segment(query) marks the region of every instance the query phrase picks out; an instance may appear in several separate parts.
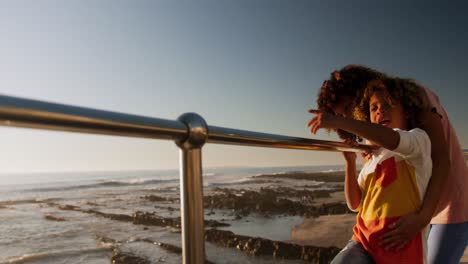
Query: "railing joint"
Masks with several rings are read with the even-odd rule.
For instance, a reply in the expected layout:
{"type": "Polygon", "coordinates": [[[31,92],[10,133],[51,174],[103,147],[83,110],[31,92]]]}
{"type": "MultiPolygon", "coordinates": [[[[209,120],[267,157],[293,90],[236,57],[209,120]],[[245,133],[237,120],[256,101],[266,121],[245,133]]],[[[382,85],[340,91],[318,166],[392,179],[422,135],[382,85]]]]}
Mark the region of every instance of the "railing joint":
{"type": "Polygon", "coordinates": [[[200,148],[206,143],[208,136],[208,126],[205,120],[201,116],[196,113],[189,112],[191,113],[185,113],[180,116],[177,120],[181,122],[187,126],[187,137],[181,140],[175,142],[180,148],[189,149],[200,148]]]}

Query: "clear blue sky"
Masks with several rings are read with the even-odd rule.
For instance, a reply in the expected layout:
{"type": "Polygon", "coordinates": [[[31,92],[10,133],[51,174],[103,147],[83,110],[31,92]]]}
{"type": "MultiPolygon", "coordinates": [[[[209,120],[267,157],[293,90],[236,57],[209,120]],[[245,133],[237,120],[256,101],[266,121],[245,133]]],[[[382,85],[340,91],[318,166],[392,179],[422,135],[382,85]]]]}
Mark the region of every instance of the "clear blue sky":
{"type": "MultiPolygon", "coordinates": [[[[351,63],[364,64],[393,75],[412,78],[436,91],[449,114],[463,147],[468,147],[468,97],[466,77],[468,73],[468,1],[346,1],[224,0],[200,1],[159,0],[147,1],[84,0],[74,1],[12,1],[0,1],[0,94],[10,95],[174,120],[184,112],[198,112],[212,125],[294,136],[336,140],[334,136],[323,133],[313,136],[309,134],[306,124],[310,116],[306,110],[314,106],[318,88],[333,70],[351,63]]],[[[163,169],[178,168],[178,151],[173,142],[10,128],[0,127],[0,172],[41,171],[163,169]]],[[[208,145],[204,149],[204,165],[209,166],[270,166],[342,164],[341,154],[333,153],[208,145]]]]}

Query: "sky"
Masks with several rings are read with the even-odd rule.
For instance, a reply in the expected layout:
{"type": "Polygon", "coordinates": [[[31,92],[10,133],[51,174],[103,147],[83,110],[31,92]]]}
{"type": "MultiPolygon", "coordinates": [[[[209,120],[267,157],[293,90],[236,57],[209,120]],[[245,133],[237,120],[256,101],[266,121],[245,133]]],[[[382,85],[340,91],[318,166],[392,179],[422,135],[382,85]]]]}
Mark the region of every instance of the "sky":
{"type": "MultiPolygon", "coordinates": [[[[197,1],[167,0],[138,1],[100,0],[39,1],[3,0],[0,4],[0,94],[173,120],[186,112],[195,112],[203,116],[209,125],[315,139],[338,140],[335,135],[322,132],[311,136],[306,125],[311,116],[307,110],[315,107],[315,100],[321,84],[335,70],[349,64],[362,64],[395,76],[412,78],[431,89],[438,95],[450,118],[463,148],[468,148],[468,85],[465,80],[468,73],[468,1],[376,1],[370,0],[348,1],[225,0],[197,1]]],[[[0,127],[0,174],[22,172],[145,170],[178,169],[179,155],[177,146],[170,141],[46,131],[5,127],[0,127]]],[[[205,167],[250,166],[254,167],[344,164],[340,153],[206,144],[203,148],[203,163],[205,167]]]]}

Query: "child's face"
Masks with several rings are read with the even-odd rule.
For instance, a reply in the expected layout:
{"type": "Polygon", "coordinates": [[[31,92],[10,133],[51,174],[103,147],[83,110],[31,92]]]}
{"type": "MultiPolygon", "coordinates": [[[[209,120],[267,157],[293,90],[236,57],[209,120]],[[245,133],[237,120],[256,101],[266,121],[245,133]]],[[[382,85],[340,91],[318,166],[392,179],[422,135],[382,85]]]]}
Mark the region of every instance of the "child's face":
{"type": "Polygon", "coordinates": [[[389,104],[388,99],[385,98],[386,94],[381,91],[377,91],[373,93],[370,99],[369,106],[370,114],[370,118],[371,122],[392,128],[397,128],[405,130],[407,129],[406,124],[406,116],[402,105],[398,102],[392,100],[393,106],[389,104]]]}

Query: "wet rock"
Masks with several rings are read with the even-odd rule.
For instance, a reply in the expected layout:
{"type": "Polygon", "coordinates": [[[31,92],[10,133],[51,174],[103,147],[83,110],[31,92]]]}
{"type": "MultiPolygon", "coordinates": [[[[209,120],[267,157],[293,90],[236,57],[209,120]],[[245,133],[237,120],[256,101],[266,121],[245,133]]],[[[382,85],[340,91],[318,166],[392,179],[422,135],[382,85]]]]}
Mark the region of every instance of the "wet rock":
{"type": "Polygon", "coordinates": [[[49,215],[45,215],[44,218],[48,220],[55,221],[60,221],[58,222],[67,221],[64,218],[58,217],[51,215],[47,214],[49,215]]]}
{"type": "MultiPolygon", "coordinates": [[[[70,210],[79,211],[80,209],[80,207],[79,206],[69,205],[59,205],[59,209],[64,210],[70,210]]],[[[53,203],[48,203],[51,204],[53,203]]]]}
{"type": "Polygon", "coordinates": [[[205,220],[205,227],[225,227],[230,226],[230,224],[224,223],[214,220],[205,220]]]}
{"type": "Polygon", "coordinates": [[[258,191],[221,189],[215,189],[215,194],[211,195],[205,197],[205,208],[213,209],[225,209],[232,210],[234,216],[238,219],[251,213],[257,213],[264,216],[275,215],[299,215],[309,217],[316,217],[320,215],[337,214],[341,214],[349,212],[346,205],[337,203],[329,205],[325,204],[320,207],[309,204],[314,199],[320,197],[329,197],[331,193],[337,190],[323,190],[319,191],[299,190],[291,188],[281,187],[273,189],[267,188],[262,188],[258,191]],[[295,201],[290,198],[299,198],[295,201]]]}
{"type": "Polygon", "coordinates": [[[121,252],[121,251],[117,249],[113,251],[113,256],[112,254],[111,262],[114,264],[149,264],[152,263],[148,260],[144,258],[125,252],[121,252]]]}
{"type": "MultiPolygon", "coordinates": [[[[176,228],[180,228],[181,222],[180,217],[174,218],[161,217],[151,212],[142,212],[138,211],[133,216],[133,223],[136,224],[146,225],[163,226],[168,226],[176,228]]],[[[205,220],[205,227],[222,227],[231,226],[228,224],[213,220],[205,220]]]]}
{"type": "Polygon", "coordinates": [[[105,214],[106,217],[113,220],[129,222],[133,220],[132,216],[121,214],[105,214]]]}
{"type": "Polygon", "coordinates": [[[153,244],[158,246],[170,252],[180,254],[182,253],[182,248],[177,246],[161,242],[154,241],[150,239],[135,239],[137,240],[133,240],[133,242],[144,242],[153,244]]]}
{"type": "Polygon", "coordinates": [[[129,215],[122,214],[118,214],[106,213],[95,210],[92,209],[88,210],[83,209],[78,206],[70,205],[62,205],[54,204],[52,205],[58,206],[59,209],[64,210],[71,210],[80,212],[85,213],[92,214],[110,219],[118,221],[131,222],[133,221],[133,217],[129,215]]]}
{"type": "Polygon", "coordinates": [[[264,184],[279,183],[283,183],[283,181],[279,180],[275,180],[257,179],[251,179],[253,180],[249,180],[238,183],[240,185],[260,184],[264,184]]]}
{"type": "MultiPolygon", "coordinates": [[[[118,214],[106,213],[95,210],[85,210],[77,206],[69,205],[57,205],[59,209],[66,210],[71,210],[95,215],[113,220],[127,222],[131,222],[138,225],[157,226],[170,227],[180,229],[181,223],[180,217],[175,218],[163,217],[159,216],[153,212],[144,212],[138,211],[132,215],[118,214]]],[[[231,226],[228,224],[213,220],[205,220],[205,227],[222,227],[231,226]]]]}
{"type": "Polygon", "coordinates": [[[99,244],[106,244],[113,245],[119,243],[118,241],[112,238],[105,236],[100,236],[96,235],[96,240],[98,243],[99,244]]]}
{"type": "Polygon", "coordinates": [[[236,248],[251,255],[257,256],[261,255],[266,256],[271,256],[283,259],[293,259],[304,260],[311,263],[329,263],[340,250],[339,248],[333,247],[328,248],[311,246],[306,246],[288,243],[261,238],[256,238],[245,236],[235,234],[229,231],[213,229],[205,231],[205,239],[208,241],[225,247],[236,248]]]}
{"type": "Polygon", "coordinates": [[[280,258],[291,259],[302,259],[302,254],[303,246],[301,246],[296,244],[292,244],[281,242],[273,242],[274,248],[273,256],[280,258]]]}
{"type": "MultiPolygon", "coordinates": [[[[206,216],[210,216],[215,214],[215,212],[213,211],[211,211],[207,213],[206,216]]],[[[0,208],[1,208],[1,207],[0,206],[0,208]]]]}
{"type": "Polygon", "coordinates": [[[154,209],[159,209],[166,210],[170,213],[174,213],[172,212],[177,211],[180,209],[169,206],[166,206],[156,205],[152,207],[156,208],[154,209]]]}
{"type": "Polygon", "coordinates": [[[159,216],[154,213],[148,212],[143,212],[137,211],[133,216],[133,223],[136,224],[146,225],[163,226],[168,226],[173,227],[180,228],[180,218],[166,218],[159,216]]]}
{"type": "Polygon", "coordinates": [[[275,250],[273,243],[270,243],[270,241],[259,238],[251,238],[246,241],[246,242],[242,248],[242,250],[250,254],[251,255],[257,256],[262,255],[271,255],[275,250]]]}
{"type": "Polygon", "coordinates": [[[180,247],[175,246],[170,244],[159,242],[158,241],[157,245],[166,250],[173,253],[182,254],[182,248],[180,247]]]}
{"type": "Polygon", "coordinates": [[[143,196],[140,198],[144,199],[154,202],[160,202],[175,201],[176,199],[165,197],[163,197],[155,195],[145,195],[147,196],[143,196]]]}
{"type": "Polygon", "coordinates": [[[118,221],[131,222],[133,221],[133,217],[129,215],[121,214],[104,213],[99,211],[93,210],[79,210],[82,212],[94,214],[99,216],[104,217],[109,219],[118,221]]]}
{"type": "MultiPolygon", "coordinates": [[[[164,249],[169,252],[178,254],[182,254],[182,248],[171,244],[160,242],[153,241],[149,239],[138,239],[134,241],[138,241],[150,243],[156,245],[164,249]]],[[[213,264],[213,263],[207,260],[205,260],[205,264],[213,264]]]]}

